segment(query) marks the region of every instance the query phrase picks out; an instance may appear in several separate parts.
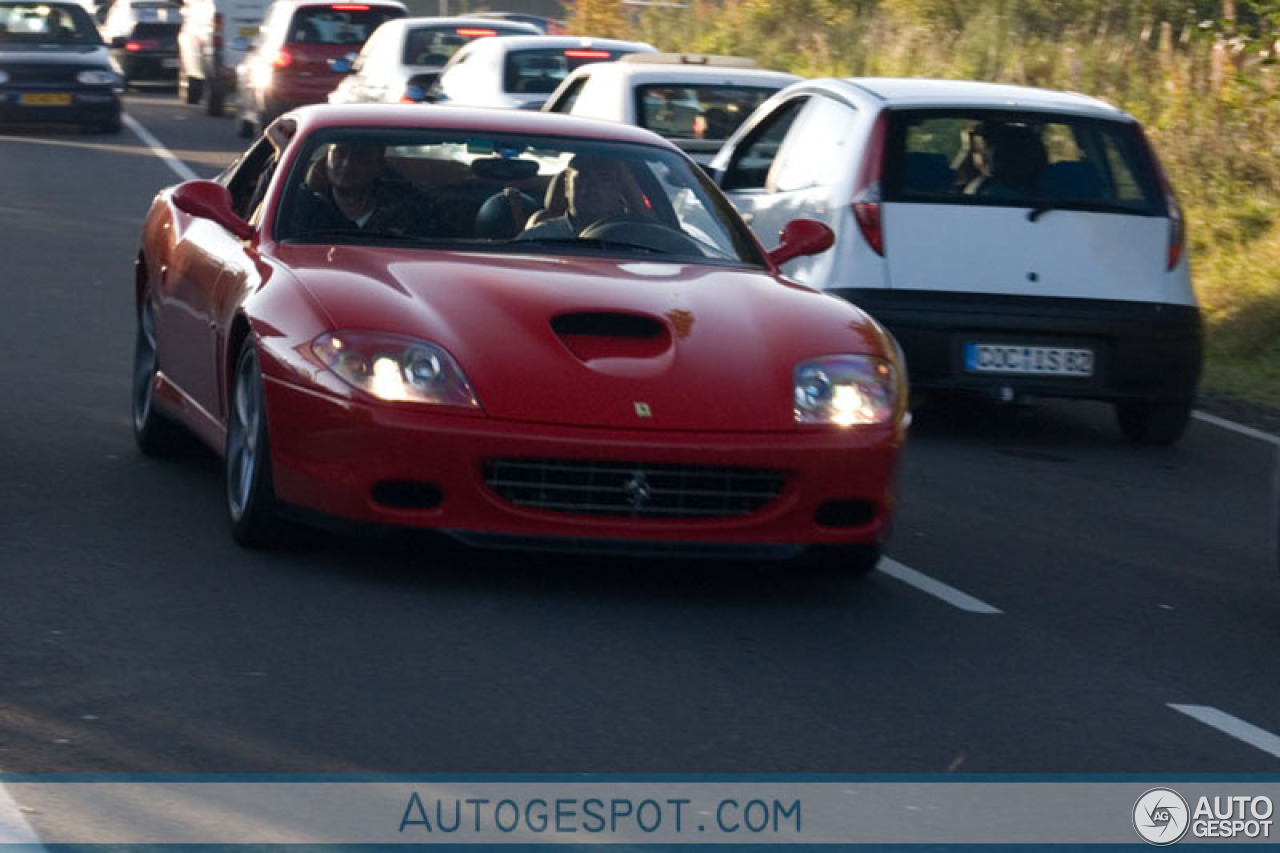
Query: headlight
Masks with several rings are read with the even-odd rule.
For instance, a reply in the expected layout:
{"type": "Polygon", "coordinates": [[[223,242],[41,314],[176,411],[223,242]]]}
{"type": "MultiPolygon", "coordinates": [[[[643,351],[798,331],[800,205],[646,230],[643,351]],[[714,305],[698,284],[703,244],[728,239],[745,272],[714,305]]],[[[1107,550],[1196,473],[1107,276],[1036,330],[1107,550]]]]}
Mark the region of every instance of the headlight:
{"type": "Polygon", "coordinates": [[[480,408],[480,403],[458,364],[444,349],[428,342],[395,335],[364,331],[327,333],[317,338],[310,347],[322,363],[346,382],[380,400],[414,402],[480,408]]]}
{"type": "Polygon", "coordinates": [[[121,79],[118,75],[111,71],[103,70],[86,70],[78,73],[76,79],[80,84],[90,86],[116,86],[121,84],[121,79]]]}
{"type": "Polygon", "coordinates": [[[798,423],[846,426],[880,424],[891,421],[899,403],[900,379],[893,365],[882,358],[853,355],[836,355],[816,358],[799,363],[793,371],[794,406],[795,418],[798,423]]]}

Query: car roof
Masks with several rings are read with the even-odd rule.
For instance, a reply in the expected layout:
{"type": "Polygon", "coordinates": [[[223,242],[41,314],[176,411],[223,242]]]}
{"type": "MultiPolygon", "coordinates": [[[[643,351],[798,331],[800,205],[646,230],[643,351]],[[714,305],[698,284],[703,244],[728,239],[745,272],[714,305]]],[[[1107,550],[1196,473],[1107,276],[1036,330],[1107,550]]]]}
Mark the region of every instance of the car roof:
{"type": "Polygon", "coordinates": [[[620,50],[656,51],[651,45],[643,42],[614,39],[572,36],[524,35],[499,36],[476,40],[470,46],[473,51],[489,51],[508,52],[518,50],[545,48],[553,49],[588,48],[620,50]]]}
{"type": "Polygon", "coordinates": [[[784,72],[758,68],[670,63],[655,64],[614,61],[589,64],[574,70],[574,75],[593,74],[610,74],[637,83],[650,82],[673,83],[696,83],[710,80],[730,84],[748,85],[752,83],[769,83],[780,87],[802,80],[800,76],[784,72]]]}
{"type": "Polygon", "coordinates": [[[1081,94],[1026,86],[978,81],[917,78],[889,78],[862,77],[858,78],[825,78],[796,84],[796,88],[808,84],[842,93],[855,100],[874,100],[893,106],[930,107],[969,107],[1040,110],[1088,115],[1112,119],[1133,117],[1118,108],[1098,99],[1081,94]]]}
{"type": "Polygon", "coordinates": [[[319,104],[300,107],[290,113],[298,122],[298,134],[309,134],[324,128],[357,128],[474,130],[479,133],[524,133],[532,135],[553,135],[625,143],[642,144],[679,151],[675,146],[650,131],[629,125],[551,113],[495,108],[378,103],[341,105],[319,104]]]}

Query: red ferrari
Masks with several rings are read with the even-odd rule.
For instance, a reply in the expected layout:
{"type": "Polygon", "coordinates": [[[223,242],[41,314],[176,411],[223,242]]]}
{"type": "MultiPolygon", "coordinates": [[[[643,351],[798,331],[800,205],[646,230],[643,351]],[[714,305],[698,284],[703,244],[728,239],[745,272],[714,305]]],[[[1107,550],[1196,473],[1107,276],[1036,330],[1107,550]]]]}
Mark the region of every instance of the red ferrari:
{"type": "Polygon", "coordinates": [[[834,235],[823,224],[797,219],[766,252],[715,186],[673,145],[642,129],[538,113],[372,105],[305,107],[282,117],[217,180],[187,182],[159,192],[147,215],[136,265],[137,336],[132,401],[136,439],[145,454],[163,453],[180,429],[193,433],[224,456],[228,513],[235,540],[252,547],[275,541],[282,523],[301,518],[438,529],[475,546],[788,559],[858,575],[873,569],[890,522],[894,471],[907,430],[905,369],[894,341],[857,307],[786,280],[781,264],[829,248],[834,235]]]}

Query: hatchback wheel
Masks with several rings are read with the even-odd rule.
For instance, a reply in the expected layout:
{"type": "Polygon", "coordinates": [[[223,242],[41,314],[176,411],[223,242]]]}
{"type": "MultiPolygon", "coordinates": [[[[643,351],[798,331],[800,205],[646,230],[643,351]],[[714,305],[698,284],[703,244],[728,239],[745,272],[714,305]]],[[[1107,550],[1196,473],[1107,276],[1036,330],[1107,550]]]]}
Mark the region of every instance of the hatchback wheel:
{"type": "Polygon", "coordinates": [[[251,548],[266,547],[278,541],[280,529],[272,483],[270,454],[262,378],[256,349],[251,338],[245,339],[236,362],[228,416],[225,462],[225,477],[228,511],[233,536],[240,545],[251,548]]]}
{"type": "Polygon", "coordinates": [[[1127,439],[1136,443],[1152,445],[1171,445],[1181,438],[1189,424],[1192,408],[1191,402],[1122,401],[1116,404],[1116,417],[1122,432],[1127,439]]]}

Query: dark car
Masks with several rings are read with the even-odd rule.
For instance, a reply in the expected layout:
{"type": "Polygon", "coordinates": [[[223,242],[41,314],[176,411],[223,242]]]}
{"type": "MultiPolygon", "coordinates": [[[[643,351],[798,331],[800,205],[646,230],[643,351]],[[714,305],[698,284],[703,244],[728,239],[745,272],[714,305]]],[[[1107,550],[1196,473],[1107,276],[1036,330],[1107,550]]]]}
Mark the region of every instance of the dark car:
{"type": "Polygon", "coordinates": [[[124,77],[126,88],[137,82],[153,82],[176,83],[178,74],[178,34],[182,24],[181,6],[165,2],[125,2],[114,4],[101,30],[124,77]]]}
{"type": "Polygon", "coordinates": [[[23,0],[0,0],[0,122],[69,122],[111,133],[121,130],[121,106],[119,94],[124,84],[89,13],[78,3],[23,0]]]}

